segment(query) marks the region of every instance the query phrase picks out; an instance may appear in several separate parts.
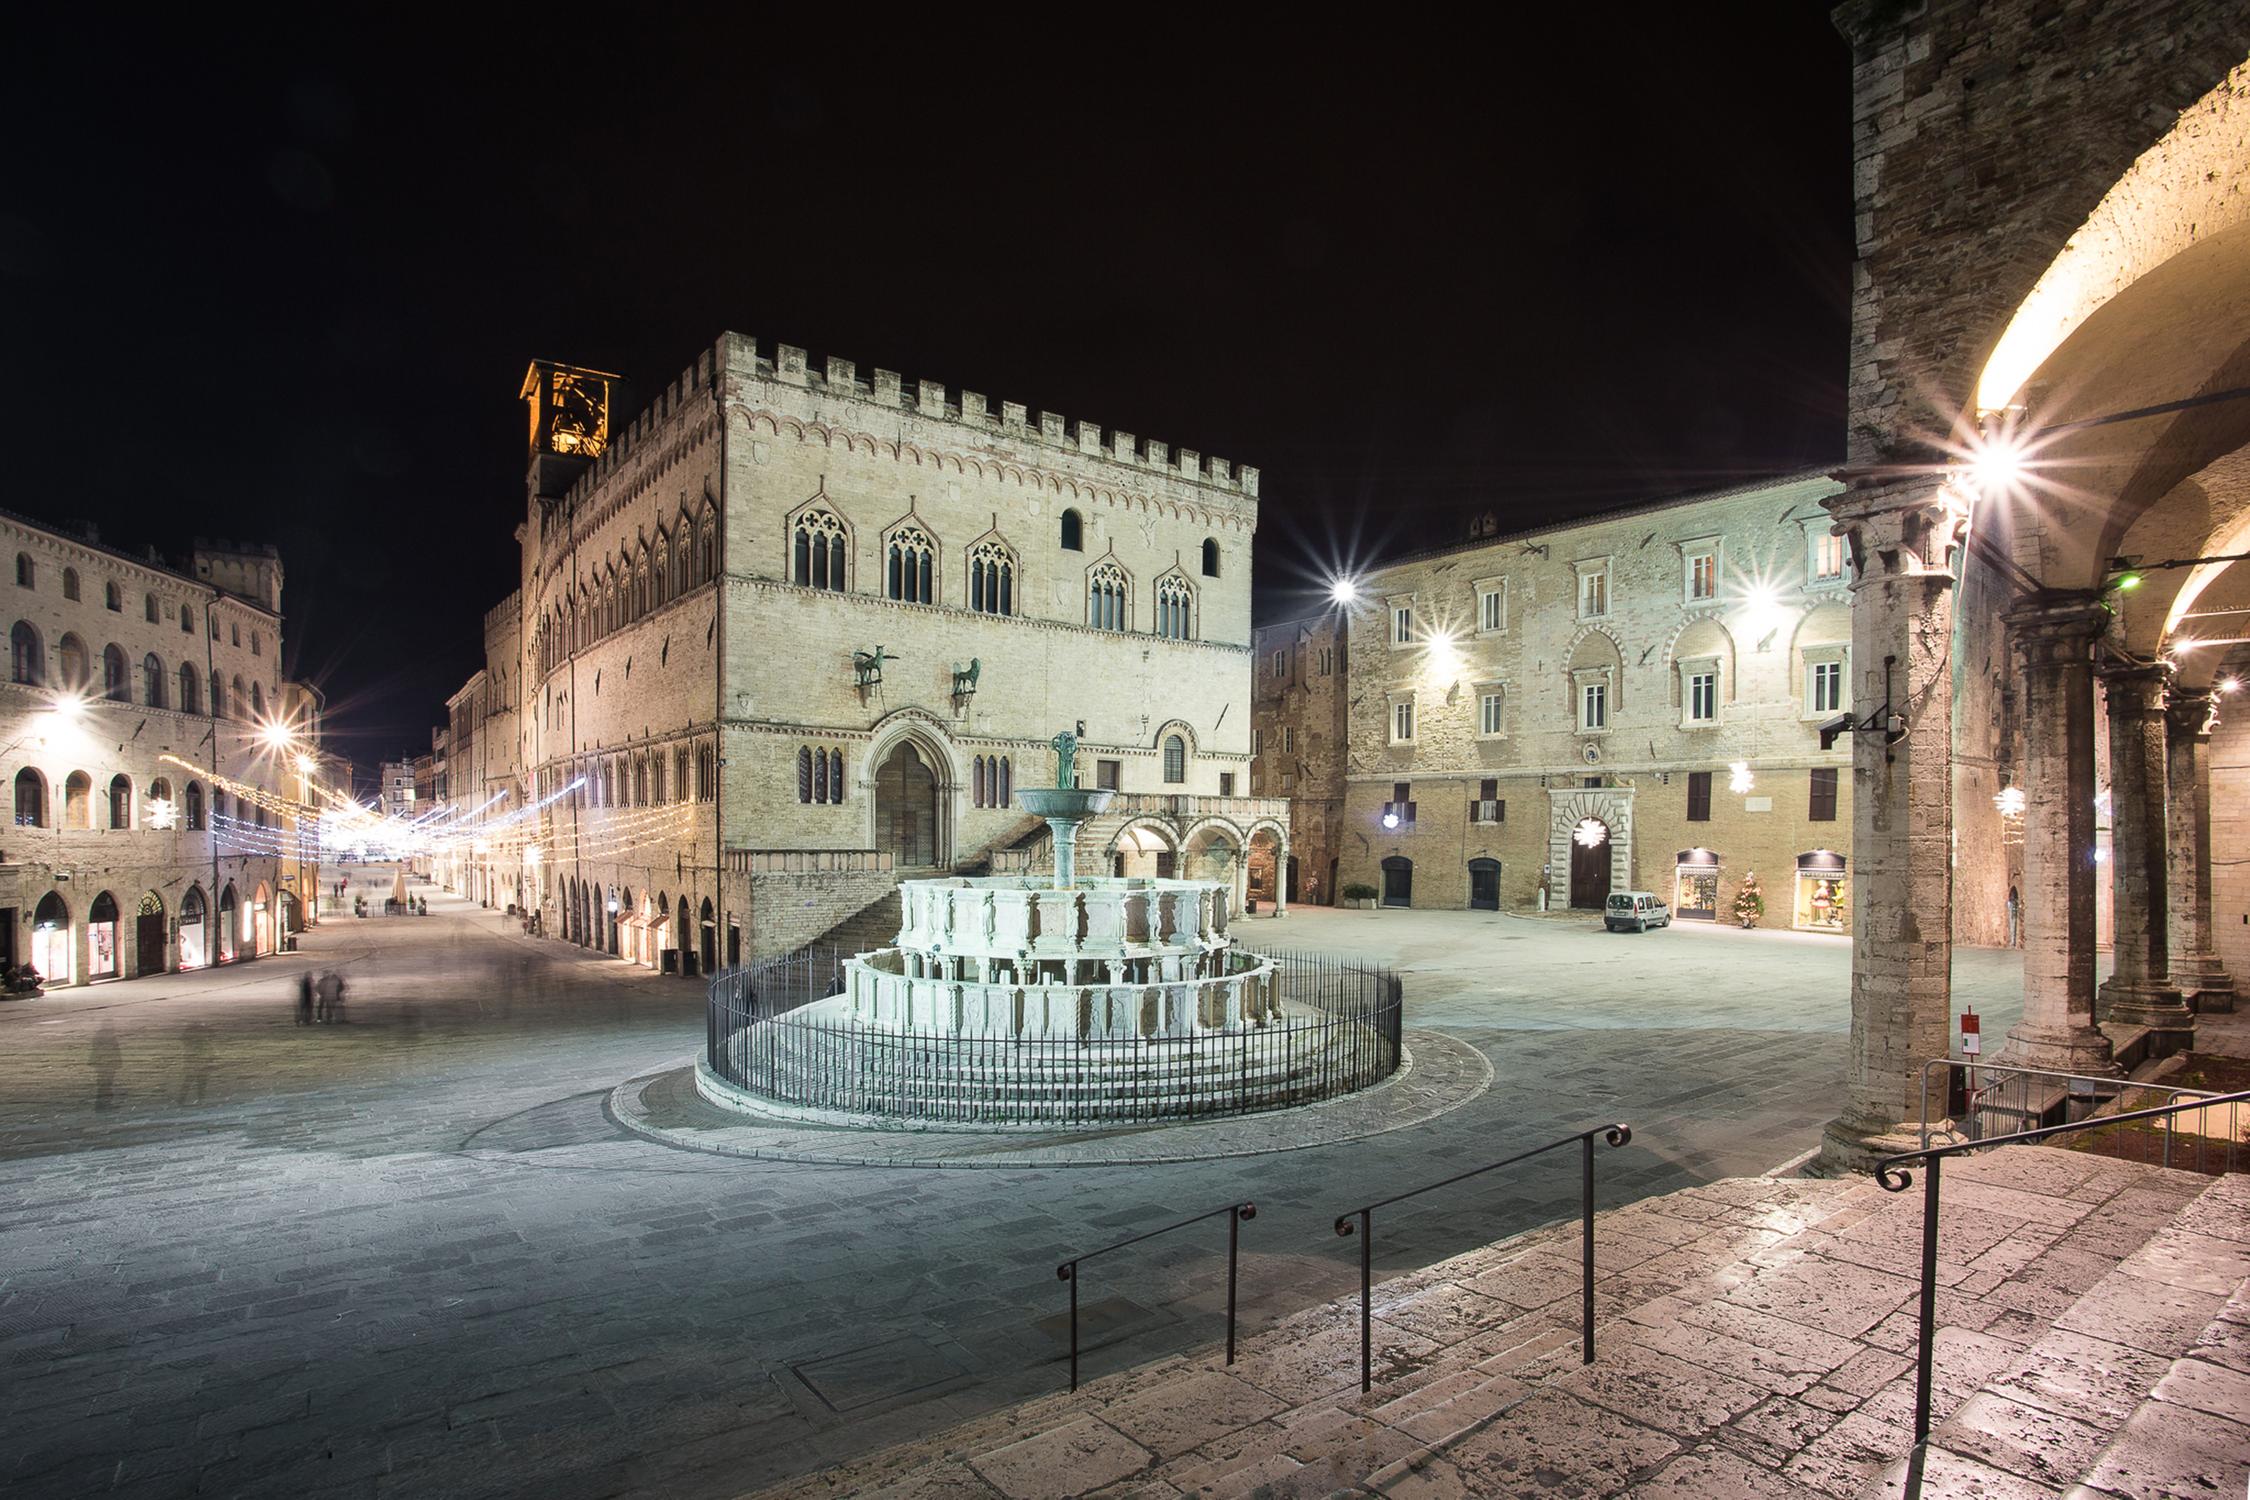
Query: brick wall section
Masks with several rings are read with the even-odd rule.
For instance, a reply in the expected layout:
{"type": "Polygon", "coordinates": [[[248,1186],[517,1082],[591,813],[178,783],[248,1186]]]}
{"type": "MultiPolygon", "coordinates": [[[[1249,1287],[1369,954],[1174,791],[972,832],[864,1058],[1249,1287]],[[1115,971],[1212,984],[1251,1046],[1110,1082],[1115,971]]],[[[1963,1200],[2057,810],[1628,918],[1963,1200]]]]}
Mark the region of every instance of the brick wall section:
{"type": "MultiPolygon", "coordinates": [[[[1348,677],[1346,614],[1331,609],[1318,616],[1261,627],[1254,635],[1252,705],[1253,742],[1264,747],[1252,760],[1250,794],[1289,799],[1291,852],[1300,873],[1296,900],[1332,905],[1340,866],[1348,677]]],[[[1251,883],[1254,891],[1273,891],[1272,851],[1261,843],[1251,850],[1251,883]]]]}

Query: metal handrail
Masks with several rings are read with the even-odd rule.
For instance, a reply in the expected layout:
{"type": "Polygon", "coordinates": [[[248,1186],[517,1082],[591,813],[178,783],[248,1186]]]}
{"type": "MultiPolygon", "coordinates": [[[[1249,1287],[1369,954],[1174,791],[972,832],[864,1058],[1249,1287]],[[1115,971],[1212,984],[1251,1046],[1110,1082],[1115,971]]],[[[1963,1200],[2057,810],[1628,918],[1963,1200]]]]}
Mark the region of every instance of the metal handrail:
{"type": "Polygon", "coordinates": [[[1629,1124],[1615,1123],[1574,1133],[1533,1149],[1346,1212],[1335,1220],[1334,1229],[1339,1238],[1353,1235],[1356,1218],[1361,1250],[1361,1390],[1371,1391],[1371,1324],[1372,1212],[1413,1197],[1546,1154],[1577,1141],[1581,1146],[1582,1362],[1590,1364],[1594,1357],[1593,1278],[1594,1262],[1593,1227],[1594,1138],[1601,1135],[1612,1148],[1625,1146],[1633,1138],[1629,1124]]]}
{"type": "Polygon", "coordinates": [[[1079,1382],[1078,1297],[1077,1268],[1082,1262],[1221,1215],[1228,1216],[1228,1253],[1226,1363],[1231,1366],[1235,1362],[1239,1224],[1256,1217],[1255,1202],[1247,1201],[1226,1205],[1073,1257],[1057,1266],[1057,1277],[1070,1285],[1070,1389],[1077,1390],[1079,1382]]]}
{"type": "MultiPolygon", "coordinates": [[[[2079,1074],[1945,1056],[1928,1061],[1922,1070],[1919,1138],[1922,1148],[1930,1148],[1932,1135],[1931,1078],[1940,1069],[1966,1073],[1972,1081],[1979,1072],[2010,1078],[2037,1078],[2061,1083],[2072,1097],[2114,1097],[2132,1091],[2148,1092],[2173,1099],[2193,1100],[2209,1092],[2186,1086],[2139,1081],[2120,1075],[2079,1074]]],[[[2172,1141],[2169,1131],[2166,1136],[2164,1165],[2169,1166],[2172,1141]]],[[[1973,1090],[1977,1097],[1992,1092],[1992,1086],[1973,1090]]],[[[1973,1101],[1968,1110],[1973,1117],[1977,1106],[1973,1101]]]]}
{"type": "Polygon", "coordinates": [[[1930,1428],[1939,1209],[1943,1161],[1949,1157],[2006,1145],[2099,1129],[2140,1120],[2168,1118],[2187,1111],[2221,1105],[2231,1106],[2250,1101],[2250,1091],[2241,1091],[2050,1126],[1969,1142],[1886,1155],[1875,1162],[1875,1179],[1886,1192],[1901,1193],[1912,1185],[1913,1177],[1901,1164],[1919,1160],[1924,1163],[1923,1239],[1920,1296],[1914,1447],[1919,1450],[1926,1444],[1930,1428]]]}

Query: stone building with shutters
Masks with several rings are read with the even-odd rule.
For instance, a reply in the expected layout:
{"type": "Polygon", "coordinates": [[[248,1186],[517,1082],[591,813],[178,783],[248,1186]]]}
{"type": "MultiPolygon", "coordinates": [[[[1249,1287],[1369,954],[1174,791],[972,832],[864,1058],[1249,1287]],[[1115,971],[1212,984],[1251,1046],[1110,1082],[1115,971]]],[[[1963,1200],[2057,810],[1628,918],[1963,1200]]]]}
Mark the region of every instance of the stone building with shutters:
{"type": "Polygon", "coordinates": [[[11,668],[0,690],[0,774],[8,783],[12,820],[0,851],[0,965],[34,967],[48,989],[202,967],[270,954],[313,916],[319,868],[294,771],[297,755],[317,756],[317,725],[305,718],[294,743],[281,747],[267,732],[318,696],[285,681],[281,668],[281,563],[273,548],[199,542],[185,565],[105,546],[96,536],[0,513],[0,545],[8,552],[11,668]]]}
{"type": "Polygon", "coordinates": [[[1318,790],[1338,800],[1337,885],[1373,885],[1386,905],[1477,910],[1602,906],[1612,891],[1653,890],[1687,919],[1727,920],[1745,876],[1756,874],[1767,925],[1848,934],[1851,908],[1849,735],[1824,749],[1820,728],[1847,708],[1852,564],[1821,503],[1841,486],[1818,470],[1508,535],[1486,535],[1386,566],[1359,580],[1360,597],[1307,632],[1350,637],[1342,691],[1345,752],[1318,790]]]}
{"type": "Polygon", "coordinates": [[[1334,611],[1262,626],[1254,634],[1251,792],[1288,801],[1290,836],[1287,855],[1261,845],[1252,847],[1248,894],[1262,900],[1334,904],[1338,879],[1346,733],[1347,633],[1343,613],[1334,611]]]}
{"type": "Polygon", "coordinates": [[[702,970],[840,932],[840,941],[879,937],[902,874],[1044,868],[1044,827],[1012,805],[1015,787],[1053,782],[1052,736],[1076,731],[1078,777],[1123,794],[1080,833],[1079,869],[1207,875],[1244,885],[1248,849],[1287,841],[1284,805],[1249,795],[1250,583],[1258,488],[1255,469],[965,391],[727,334],[629,423],[611,424],[613,376],[542,362],[525,379],[533,433],[517,604],[521,647],[513,730],[522,789],[513,811],[463,825],[519,863],[527,911],[545,932],[666,971],[702,970]]]}

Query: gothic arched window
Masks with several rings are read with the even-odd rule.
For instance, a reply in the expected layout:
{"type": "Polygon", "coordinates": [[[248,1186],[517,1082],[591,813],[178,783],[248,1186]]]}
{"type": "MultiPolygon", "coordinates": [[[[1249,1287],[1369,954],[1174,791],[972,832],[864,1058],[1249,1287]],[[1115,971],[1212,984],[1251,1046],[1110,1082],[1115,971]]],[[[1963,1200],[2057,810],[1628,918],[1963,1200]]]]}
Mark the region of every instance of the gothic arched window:
{"type": "Polygon", "coordinates": [[[152,652],[143,659],[143,685],[144,701],[148,707],[164,708],[166,670],[160,658],[152,652]]]}
{"type": "Polygon", "coordinates": [[[195,714],[201,712],[198,675],[192,665],[183,662],[179,669],[179,709],[185,713],[195,714]]]}
{"type": "Polygon", "coordinates": [[[1000,615],[1013,615],[1013,558],[1005,545],[997,540],[986,540],[971,549],[969,560],[971,608],[978,612],[1000,615]]]}
{"type": "Polygon", "coordinates": [[[1219,547],[1215,539],[1207,538],[1202,542],[1202,575],[1208,577],[1220,577],[1219,547]]]}
{"type": "Polygon", "coordinates": [[[1157,582],[1155,633],[1164,637],[1182,640],[1193,639],[1192,591],[1184,578],[1172,573],[1157,582]]]}
{"type": "Polygon", "coordinates": [[[1083,523],[1080,514],[1074,509],[1065,509],[1060,518],[1060,545],[1064,550],[1083,551],[1083,523]]]}
{"type": "Polygon", "coordinates": [[[1123,571],[1116,564],[1105,562],[1094,568],[1089,574],[1087,623],[1096,629],[1120,631],[1128,628],[1128,585],[1123,571]]]}
{"type": "Polygon", "coordinates": [[[806,586],[840,592],[846,589],[846,532],[839,518],[826,510],[809,510],[798,516],[792,530],[791,581],[806,586]]]}
{"type": "Polygon", "coordinates": [[[886,597],[903,602],[935,604],[934,575],[934,543],[918,526],[907,525],[891,533],[886,550],[886,597]]]}
{"type": "Polygon", "coordinates": [[[105,697],[118,701],[130,701],[130,690],[127,663],[122,650],[113,643],[105,648],[103,659],[103,692],[105,697]]]}

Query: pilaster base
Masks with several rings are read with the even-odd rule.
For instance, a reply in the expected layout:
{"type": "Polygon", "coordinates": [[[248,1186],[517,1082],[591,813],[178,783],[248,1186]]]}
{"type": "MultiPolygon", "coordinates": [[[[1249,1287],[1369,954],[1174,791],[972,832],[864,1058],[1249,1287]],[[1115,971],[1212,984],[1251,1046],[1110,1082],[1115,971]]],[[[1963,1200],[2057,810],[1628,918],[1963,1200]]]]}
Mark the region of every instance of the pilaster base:
{"type": "Polygon", "coordinates": [[[1995,1065],[2099,1076],[2121,1075],[2109,1038],[2095,1027],[2045,1029],[2019,1025],[2008,1032],[2004,1046],[1992,1060],[1995,1065]]]}
{"type": "Polygon", "coordinates": [[[2174,958],[2169,977],[2192,1011],[2199,1014],[2232,1012],[2235,1007],[2236,986],[2233,980],[2217,957],[2211,954],[2187,954],[2174,958]]]}
{"type": "MultiPolygon", "coordinates": [[[[1913,1121],[1873,1130],[1839,1117],[1824,1127],[1819,1154],[1803,1168],[1804,1176],[1830,1178],[1872,1174],[1877,1161],[1885,1156],[1923,1149],[1919,1128],[1913,1121]]],[[[1933,1121],[1932,1146],[1949,1141],[1950,1121],[1933,1121]]]]}
{"type": "Polygon", "coordinates": [[[2096,1014],[2103,1020],[2150,1029],[2152,1056],[2165,1056],[2188,1049],[2194,1043],[2195,1017],[2178,990],[2167,985],[2142,982],[2119,982],[2114,978],[2103,985],[2097,995],[2096,1014]]]}

